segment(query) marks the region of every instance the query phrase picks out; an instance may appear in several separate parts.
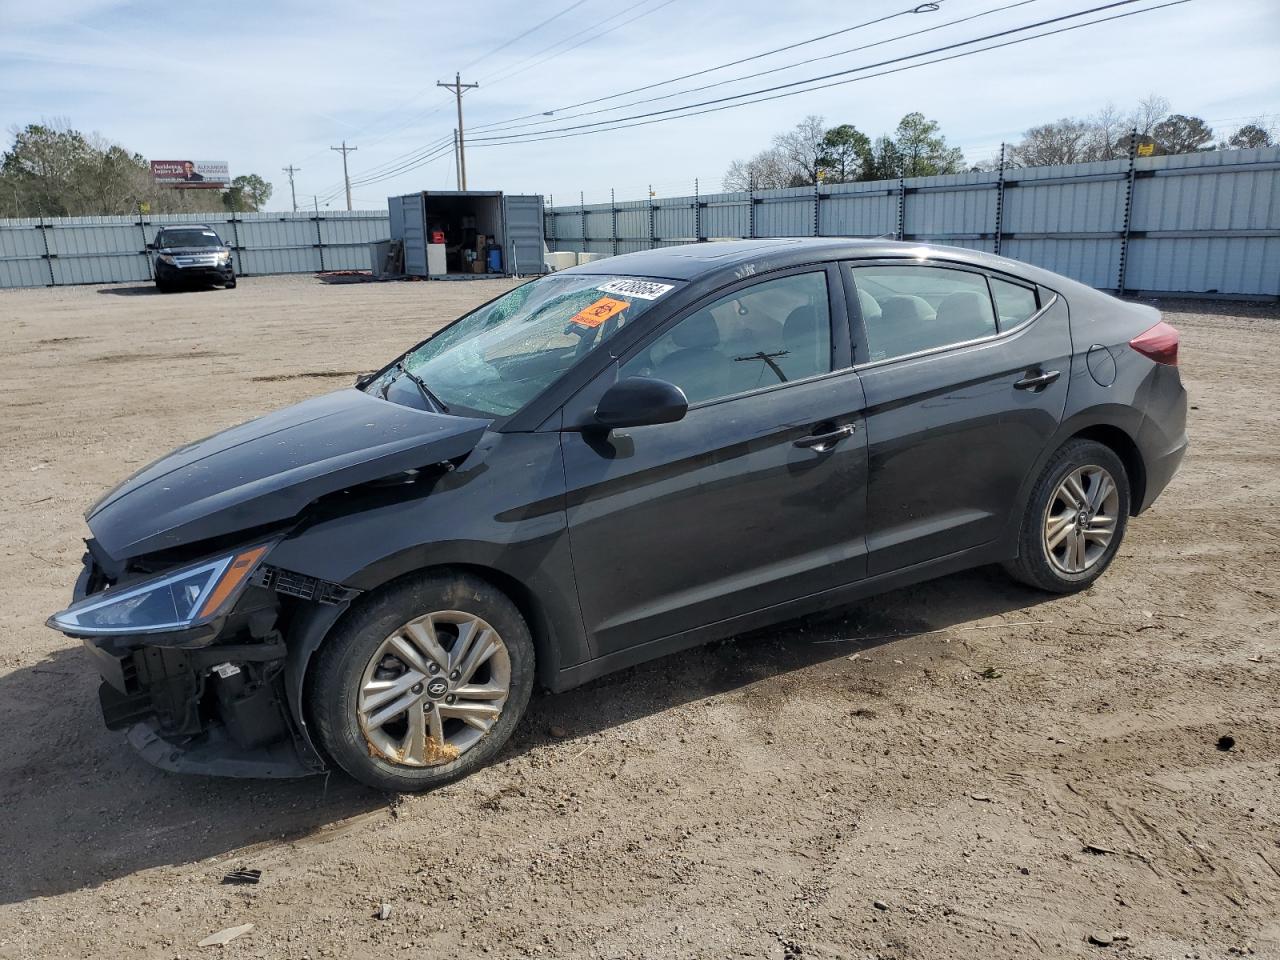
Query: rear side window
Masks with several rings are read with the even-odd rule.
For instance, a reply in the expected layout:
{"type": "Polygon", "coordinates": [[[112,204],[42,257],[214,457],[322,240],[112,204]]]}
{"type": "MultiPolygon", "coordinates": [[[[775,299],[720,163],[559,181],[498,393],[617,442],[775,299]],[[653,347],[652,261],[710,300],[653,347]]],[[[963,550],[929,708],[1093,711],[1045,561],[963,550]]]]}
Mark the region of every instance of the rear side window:
{"type": "Polygon", "coordinates": [[[1037,295],[1034,289],[1015,283],[993,277],[989,279],[995,302],[1001,329],[1009,329],[1023,322],[1035,314],[1038,309],[1037,295]]]}
{"type": "Polygon", "coordinates": [[[997,332],[997,321],[984,275],[959,270],[919,265],[851,266],[866,331],[871,361],[883,360],[991,336],[997,332]]]}

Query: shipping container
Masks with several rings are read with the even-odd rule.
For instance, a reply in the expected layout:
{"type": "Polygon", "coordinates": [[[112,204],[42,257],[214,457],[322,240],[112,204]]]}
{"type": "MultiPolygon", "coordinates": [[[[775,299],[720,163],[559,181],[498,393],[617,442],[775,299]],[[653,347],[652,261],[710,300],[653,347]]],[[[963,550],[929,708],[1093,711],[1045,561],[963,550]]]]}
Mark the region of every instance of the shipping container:
{"type": "Polygon", "coordinates": [[[388,198],[392,240],[404,243],[404,267],[406,275],[426,277],[491,276],[498,274],[512,277],[546,273],[542,196],[536,195],[516,195],[493,191],[422,191],[388,198]]]}

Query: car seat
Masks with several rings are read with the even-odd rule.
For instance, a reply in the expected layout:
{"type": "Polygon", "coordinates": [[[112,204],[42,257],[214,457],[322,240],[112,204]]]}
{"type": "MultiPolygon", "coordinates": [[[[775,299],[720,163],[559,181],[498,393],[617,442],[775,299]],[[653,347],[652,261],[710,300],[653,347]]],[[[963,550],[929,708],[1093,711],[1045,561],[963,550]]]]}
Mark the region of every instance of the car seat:
{"type": "Polygon", "coordinates": [[[654,376],[675,384],[683,389],[690,404],[731,393],[732,361],[719,349],[720,339],[719,328],[710,313],[702,311],[687,318],[671,330],[671,338],[677,349],[655,363],[654,376]]]}
{"type": "Polygon", "coordinates": [[[938,345],[959,343],[991,335],[997,331],[990,298],[976,291],[960,291],[948,295],[939,305],[934,323],[935,341],[938,345]]]}

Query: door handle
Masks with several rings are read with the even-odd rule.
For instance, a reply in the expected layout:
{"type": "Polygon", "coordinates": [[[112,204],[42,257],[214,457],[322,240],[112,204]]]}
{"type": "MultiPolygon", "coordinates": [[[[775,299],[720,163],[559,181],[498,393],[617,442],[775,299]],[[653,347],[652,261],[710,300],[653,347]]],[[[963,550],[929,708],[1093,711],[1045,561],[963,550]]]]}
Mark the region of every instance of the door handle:
{"type": "Polygon", "coordinates": [[[817,452],[825,452],[841,440],[853,434],[855,429],[854,424],[845,424],[831,431],[818,434],[814,434],[798,439],[793,443],[796,447],[813,449],[817,452]]]}
{"type": "Polygon", "coordinates": [[[1055,370],[1051,370],[1035,375],[1027,376],[1013,384],[1015,389],[1024,390],[1028,389],[1037,390],[1047,386],[1057,380],[1060,376],[1060,371],[1055,370]]]}

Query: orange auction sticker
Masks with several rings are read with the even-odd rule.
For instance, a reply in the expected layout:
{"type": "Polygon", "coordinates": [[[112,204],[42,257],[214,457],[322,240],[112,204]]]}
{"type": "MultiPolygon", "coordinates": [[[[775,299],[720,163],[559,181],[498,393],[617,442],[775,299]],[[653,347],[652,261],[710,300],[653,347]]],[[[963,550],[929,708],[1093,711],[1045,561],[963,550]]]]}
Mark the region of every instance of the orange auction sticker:
{"type": "Polygon", "coordinates": [[[570,318],[570,322],[589,328],[595,328],[630,306],[629,302],[608,297],[602,297],[570,318]]]}

